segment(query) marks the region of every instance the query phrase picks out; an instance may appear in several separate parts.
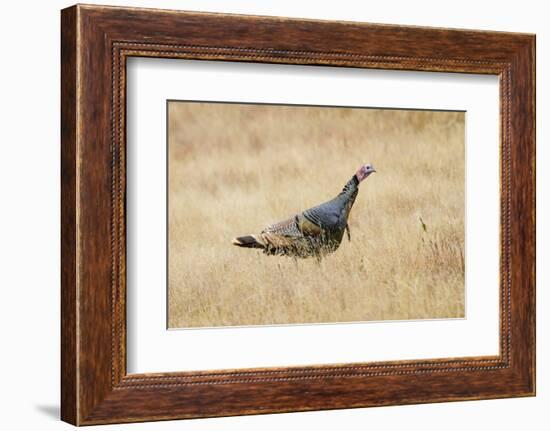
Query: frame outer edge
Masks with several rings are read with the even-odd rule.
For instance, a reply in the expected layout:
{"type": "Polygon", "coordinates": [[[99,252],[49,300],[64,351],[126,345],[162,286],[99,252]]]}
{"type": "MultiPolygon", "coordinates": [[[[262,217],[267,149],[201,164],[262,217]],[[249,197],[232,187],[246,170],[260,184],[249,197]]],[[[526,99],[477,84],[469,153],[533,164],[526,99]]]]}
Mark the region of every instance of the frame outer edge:
{"type": "Polygon", "coordinates": [[[525,38],[514,54],[511,70],[512,78],[512,97],[513,103],[511,115],[512,155],[511,179],[513,192],[512,199],[512,247],[511,252],[512,266],[511,275],[514,299],[512,303],[513,327],[512,335],[515,346],[511,358],[517,384],[522,396],[536,396],[536,292],[536,165],[535,156],[536,148],[535,125],[535,73],[536,69],[535,36],[531,35],[525,38]]]}
{"type": "Polygon", "coordinates": [[[530,106],[531,112],[530,122],[527,126],[529,131],[529,144],[531,148],[531,156],[529,162],[530,167],[529,177],[532,182],[532,188],[529,199],[531,205],[531,214],[530,219],[532,231],[532,242],[530,250],[531,267],[530,268],[531,283],[529,287],[529,295],[531,311],[529,320],[530,330],[530,343],[531,347],[530,351],[529,376],[530,377],[529,392],[529,396],[536,396],[536,333],[536,243],[537,239],[536,234],[536,149],[536,35],[532,35],[528,40],[527,56],[530,74],[526,77],[530,92],[528,102],[530,106]]]}
{"type": "Polygon", "coordinates": [[[536,382],[537,378],[536,367],[536,295],[536,261],[536,201],[536,151],[536,76],[536,35],[533,35],[530,47],[530,54],[532,61],[532,73],[533,93],[531,99],[533,114],[532,137],[533,153],[531,163],[532,169],[533,187],[532,200],[533,204],[532,215],[532,222],[534,227],[533,264],[532,272],[533,282],[532,304],[533,309],[532,324],[532,340],[533,344],[532,361],[532,377],[533,381],[532,390],[532,395],[536,397],[537,386],[536,382]]]}
{"type": "Polygon", "coordinates": [[[525,59],[521,62],[526,68],[525,85],[527,89],[526,102],[530,115],[525,115],[526,140],[529,154],[526,163],[528,172],[527,179],[529,183],[528,192],[526,199],[529,212],[529,230],[526,235],[529,240],[528,249],[524,255],[529,257],[525,260],[529,266],[527,270],[530,278],[529,286],[524,289],[529,304],[528,317],[528,338],[529,348],[526,349],[528,353],[527,365],[528,369],[528,383],[527,396],[536,396],[536,35],[529,35],[527,39],[526,47],[524,51],[525,59]]]}
{"type": "Polygon", "coordinates": [[[61,164],[61,323],[61,397],[60,419],[76,426],[79,422],[78,393],[78,332],[77,317],[78,313],[77,284],[77,209],[78,202],[77,171],[78,71],[78,6],[72,6],[61,11],[61,164]]]}

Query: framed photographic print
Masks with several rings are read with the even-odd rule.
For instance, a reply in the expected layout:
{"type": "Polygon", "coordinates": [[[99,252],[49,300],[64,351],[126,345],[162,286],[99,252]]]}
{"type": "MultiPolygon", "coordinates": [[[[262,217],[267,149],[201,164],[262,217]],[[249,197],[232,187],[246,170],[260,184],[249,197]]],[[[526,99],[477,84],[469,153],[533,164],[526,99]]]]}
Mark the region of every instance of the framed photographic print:
{"type": "Polygon", "coordinates": [[[80,5],[62,10],[62,287],[62,420],[81,425],[527,396],[535,395],[535,36],[522,34],[80,5]]]}

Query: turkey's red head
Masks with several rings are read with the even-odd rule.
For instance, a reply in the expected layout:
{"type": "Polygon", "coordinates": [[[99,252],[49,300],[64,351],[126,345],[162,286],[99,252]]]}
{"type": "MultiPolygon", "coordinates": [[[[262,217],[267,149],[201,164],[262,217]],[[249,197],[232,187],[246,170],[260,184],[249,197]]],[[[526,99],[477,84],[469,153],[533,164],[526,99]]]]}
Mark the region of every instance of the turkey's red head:
{"type": "Polygon", "coordinates": [[[373,165],[369,164],[360,167],[356,173],[356,176],[359,182],[360,182],[367,178],[371,173],[376,172],[376,171],[373,165]]]}

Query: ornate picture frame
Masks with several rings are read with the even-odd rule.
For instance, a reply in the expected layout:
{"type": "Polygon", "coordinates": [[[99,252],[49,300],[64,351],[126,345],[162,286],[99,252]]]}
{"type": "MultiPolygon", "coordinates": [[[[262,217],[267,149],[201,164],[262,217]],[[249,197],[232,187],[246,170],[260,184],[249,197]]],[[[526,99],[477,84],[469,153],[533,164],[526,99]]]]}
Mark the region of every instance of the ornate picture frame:
{"type": "Polygon", "coordinates": [[[535,395],[535,35],[524,34],[353,23],[81,5],[63,9],[61,16],[62,83],[61,186],[62,232],[61,419],[76,425],[82,425],[405,404],[527,396],[535,395]],[[346,67],[376,69],[468,73],[498,75],[500,85],[501,216],[500,223],[500,355],[494,356],[264,368],[128,374],[126,368],[126,60],[133,57],[144,57],[346,67]]]}

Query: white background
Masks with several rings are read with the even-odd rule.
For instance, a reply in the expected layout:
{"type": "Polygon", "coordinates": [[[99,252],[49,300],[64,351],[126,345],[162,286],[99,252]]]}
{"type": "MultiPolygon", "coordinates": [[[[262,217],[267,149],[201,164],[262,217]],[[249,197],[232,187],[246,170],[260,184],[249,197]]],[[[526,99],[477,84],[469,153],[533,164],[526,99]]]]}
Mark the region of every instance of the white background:
{"type": "Polygon", "coordinates": [[[498,354],[499,262],[499,81],[497,76],[397,71],[388,71],[262,64],[262,65],[163,59],[130,59],[128,66],[128,137],[127,166],[128,182],[127,215],[128,359],[128,372],[132,373],[359,362],[469,356],[493,356],[498,354]],[[319,325],[286,325],[254,327],[166,330],[166,218],[166,99],[181,99],[276,103],[305,103],[338,106],[366,106],[429,109],[452,109],[466,111],[466,319],[450,319],[319,325]]]}
{"type": "MultiPolygon", "coordinates": [[[[57,420],[59,405],[59,41],[59,9],[71,3],[53,0],[46,2],[7,2],[3,4],[0,27],[3,52],[0,82],[1,123],[0,132],[0,179],[2,198],[0,217],[0,287],[4,295],[0,304],[2,339],[0,392],[2,405],[1,426],[6,429],[71,429],[57,420]]],[[[166,1],[120,1],[115,4],[196,10],[348,20],[447,27],[533,32],[537,32],[537,86],[538,186],[538,268],[537,273],[538,397],[531,398],[287,414],[99,427],[107,429],[188,430],[327,429],[357,429],[466,430],[484,427],[501,430],[546,429],[550,420],[548,409],[550,401],[549,344],[549,297],[547,293],[549,272],[542,263],[549,260],[550,232],[543,220],[550,217],[549,189],[540,185],[550,183],[550,170],[542,168],[550,163],[550,151],[547,146],[549,127],[541,119],[550,118],[549,65],[550,37],[549,16],[542,1],[486,2],[464,0],[460,2],[416,1],[359,2],[342,0],[338,2],[260,1],[253,2],[228,0],[166,1]]]]}

